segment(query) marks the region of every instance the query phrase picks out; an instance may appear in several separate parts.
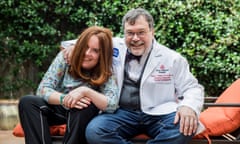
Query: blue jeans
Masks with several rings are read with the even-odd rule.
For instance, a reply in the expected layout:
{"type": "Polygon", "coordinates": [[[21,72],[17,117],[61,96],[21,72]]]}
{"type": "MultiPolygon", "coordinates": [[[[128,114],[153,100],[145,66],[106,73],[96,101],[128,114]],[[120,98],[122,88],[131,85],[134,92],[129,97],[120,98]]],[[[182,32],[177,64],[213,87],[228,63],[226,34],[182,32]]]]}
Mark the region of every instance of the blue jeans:
{"type": "Polygon", "coordinates": [[[95,117],[88,125],[86,131],[86,137],[89,144],[129,144],[133,143],[129,140],[136,135],[140,133],[145,133],[153,139],[148,140],[147,144],[187,144],[191,140],[192,136],[185,136],[179,132],[179,124],[173,124],[174,118],[176,113],[175,112],[165,115],[155,116],[146,114],[140,111],[133,111],[119,108],[114,114],[107,114],[105,113],[95,117]]]}

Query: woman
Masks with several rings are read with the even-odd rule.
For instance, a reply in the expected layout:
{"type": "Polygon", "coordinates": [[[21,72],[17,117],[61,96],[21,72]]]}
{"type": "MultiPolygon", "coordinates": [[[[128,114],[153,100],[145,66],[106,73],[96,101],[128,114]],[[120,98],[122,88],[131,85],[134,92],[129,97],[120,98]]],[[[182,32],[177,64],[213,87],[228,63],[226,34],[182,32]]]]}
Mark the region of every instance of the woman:
{"type": "Polygon", "coordinates": [[[112,112],[117,108],[117,94],[118,90],[116,85],[116,81],[112,75],[112,32],[108,29],[94,26],[85,30],[79,37],[75,46],[69,66],[64,59],[62,51],[58,54],[45,74],[37,90],[37,96],[26,96],[21,98],[19,104],[19,111],[20,121],[24,131],[26,144],[52,144],[49,130],[49,126],[54,125],[67,124],[66,131],[63,142],[65,144],[86,144],[85,133],[85,129],[89,121],[98,114],[99,109],[103,111],[112,112]]]}

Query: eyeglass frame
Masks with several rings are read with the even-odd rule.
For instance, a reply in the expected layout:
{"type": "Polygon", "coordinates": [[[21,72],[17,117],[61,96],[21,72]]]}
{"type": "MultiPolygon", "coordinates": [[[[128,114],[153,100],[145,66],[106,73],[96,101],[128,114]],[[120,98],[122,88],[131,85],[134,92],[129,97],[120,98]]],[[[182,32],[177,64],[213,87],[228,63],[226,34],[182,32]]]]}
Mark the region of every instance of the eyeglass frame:
{"type": "Polygon", "coordinates": [[[148,31],[142,30],[138,32],[133,32],[129,31],[125,32],[126,37],[129,38],[133,38],[136,34],[138,38],[144,38],[148,32],[150,32],[150,30],[148,31]]]}

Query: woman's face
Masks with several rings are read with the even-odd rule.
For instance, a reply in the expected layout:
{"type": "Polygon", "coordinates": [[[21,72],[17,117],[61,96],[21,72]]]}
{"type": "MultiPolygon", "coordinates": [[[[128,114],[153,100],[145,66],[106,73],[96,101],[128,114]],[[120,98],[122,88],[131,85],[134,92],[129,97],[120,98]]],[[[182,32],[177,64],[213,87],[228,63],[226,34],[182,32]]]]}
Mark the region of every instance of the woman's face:
{"type": "Polygon", "coordinates": [[[91,36],[89,40],[87,46],[88,44],[88,48],[85,53],[82,65],[83,70],[84,69],[89,70],[93,68],[97,65],[100,55],[99,40],[97,36],[93,35],[94,36],[91,36]]]}

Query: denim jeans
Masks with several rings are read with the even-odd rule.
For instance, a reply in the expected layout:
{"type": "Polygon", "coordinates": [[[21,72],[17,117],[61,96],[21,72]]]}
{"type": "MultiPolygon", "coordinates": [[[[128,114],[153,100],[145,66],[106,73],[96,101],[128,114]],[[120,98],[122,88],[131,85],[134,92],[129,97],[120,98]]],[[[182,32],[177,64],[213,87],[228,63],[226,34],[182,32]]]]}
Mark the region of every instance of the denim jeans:
{"type": "Polygon", "coordinates": [[[140,111],[133,111],[119,108],[114,114],[109,114],[103,113],[93,119],[88,125],[86,131],[86,137],[89,144],[129,144],[133,143],[130,140],[131,138],[140,133],[145,133],[153,139],[148,140],[147,144],[187,144],[191,140],[192,136],[185,136],[179,132],[179,124],[173,124],[174,118],[176,113],[175,112],[165,115],[155,116],[146,114],[140,111]]]}

